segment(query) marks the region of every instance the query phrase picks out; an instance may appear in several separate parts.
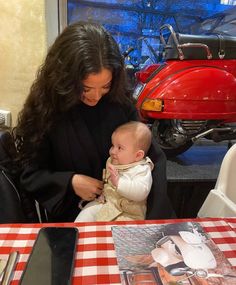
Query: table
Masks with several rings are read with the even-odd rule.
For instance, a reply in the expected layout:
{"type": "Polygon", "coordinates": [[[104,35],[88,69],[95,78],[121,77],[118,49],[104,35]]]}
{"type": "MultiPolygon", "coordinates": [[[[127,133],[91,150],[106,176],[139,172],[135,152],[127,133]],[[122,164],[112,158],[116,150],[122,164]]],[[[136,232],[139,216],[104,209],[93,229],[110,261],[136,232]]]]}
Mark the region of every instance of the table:
{"type": "Polygon", "coordinates": [[[7,258],[10,251],[19,251],[20,257],[16,267],[11,285],[19,284],[19,280],[35,240],[38,232],[41,227],[50,226],[68,226],[77,227],[79,231],[79,236],[75,264],[74,275],[72,284],[120,284],[120,279],[111,231],[111,226],[116,225],[132,225],[136,226],[150,224],[158,224],[188,221],[195,221],[200,223],[203,227],[205,231],[209,233],[211,237],[228,259],[231,264],[236,268],[236,218],[227,218],[223,219],[215,218],[209,219],[188,219],[148,221],[122,222],[113,222],[106,223],[102,222],[92,223],[61,223],[53,224],[49,223],[45,224],[24,224],[0,225],[0,258],[7,258]]]}

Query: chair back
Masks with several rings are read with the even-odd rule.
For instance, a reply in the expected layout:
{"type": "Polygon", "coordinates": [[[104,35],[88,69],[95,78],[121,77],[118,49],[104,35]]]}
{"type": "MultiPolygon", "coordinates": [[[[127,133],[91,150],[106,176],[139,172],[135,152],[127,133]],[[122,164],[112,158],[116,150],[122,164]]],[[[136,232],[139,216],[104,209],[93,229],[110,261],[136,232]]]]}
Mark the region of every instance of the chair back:
{"type": "Polygon", "coordinates": [[[236,171],[235,173],[236,165],[236,144],[234,144],[227,152],[223,159],[215,186],[215,188],[210,191],[206,199],[203,204],[198,213],[198,217],[227,217],[236,216],[236,171]]]}
{"type": "Polygon", "coordinates": [[[230,147],[230,148],[225,155],[221,165],[220,170],[215,187],[215,189],[224,193],[229,199],[235,203],[236,203],[236,144],[235,144],[230,147]]]}
{"type": "Polygon", "coordinates": [[[0,202],[0,223],[14,223],[31,222],[35,222],[38,220],[34,204],[34,201],[29,198],[25,192],[20,190],[19,179],[20,169],[16,161],[17,152],[15,146],[14,141],[12,137],[10,132],[6,130],[0,130],[0,202]]]}

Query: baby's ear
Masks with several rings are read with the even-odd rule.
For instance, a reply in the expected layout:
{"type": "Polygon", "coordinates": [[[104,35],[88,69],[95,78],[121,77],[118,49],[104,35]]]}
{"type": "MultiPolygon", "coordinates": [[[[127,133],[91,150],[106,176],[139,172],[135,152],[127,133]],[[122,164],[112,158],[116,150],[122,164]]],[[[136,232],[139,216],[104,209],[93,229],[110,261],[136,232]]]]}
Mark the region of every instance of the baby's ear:
{"type": "Polygon", "coordinates": [[[136,161],[141,161],[139,160],[143,159],[145,154],[143,150],[138,150],[136,154],[136,161]]]}

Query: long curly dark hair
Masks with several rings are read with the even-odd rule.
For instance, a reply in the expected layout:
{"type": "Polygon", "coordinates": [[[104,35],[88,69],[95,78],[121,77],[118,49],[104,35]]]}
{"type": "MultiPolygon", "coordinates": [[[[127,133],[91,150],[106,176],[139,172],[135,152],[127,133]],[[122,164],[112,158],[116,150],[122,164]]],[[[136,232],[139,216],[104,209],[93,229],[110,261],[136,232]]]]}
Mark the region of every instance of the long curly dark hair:
{"type": "Polygon", "coordinates": [[[80,102],[83,89],[82,81],[91,73],[99,73],[103,67],[112,71],[112,83],[111,88],[107,96],[110,100],[124,104],[131,100],[128,91],[123,57],[116,42],[110,34],[99,24],[87,22],[77,22],[65,28],[65,29],[57,38],[49,50],[44,63],[39,69],[35,80],[31,87],[30,92],[26,100],[23,109],[19,112],[17,124],[13,131],[13,135],[21,158],[32,158],[36,152],[38,147],[44,136],[48,132],[55,121],[60,114],[67,111],[76,104],[80,102]]]}

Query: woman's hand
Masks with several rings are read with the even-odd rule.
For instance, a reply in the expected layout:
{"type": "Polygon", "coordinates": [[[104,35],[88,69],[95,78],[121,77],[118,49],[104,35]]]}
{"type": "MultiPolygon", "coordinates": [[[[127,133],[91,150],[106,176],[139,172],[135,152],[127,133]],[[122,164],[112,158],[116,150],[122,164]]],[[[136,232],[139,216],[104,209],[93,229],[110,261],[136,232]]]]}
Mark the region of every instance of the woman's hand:
{"type": "Polygon", "coordinates": [[[72,177],[72,186],[74,190],[75,194],[82,198],[83,200],[90,201],[94,200],[96,197],[102,193],[103,186],[103,182],[94,178],[84,175],[76,174],[72,177]]]}

